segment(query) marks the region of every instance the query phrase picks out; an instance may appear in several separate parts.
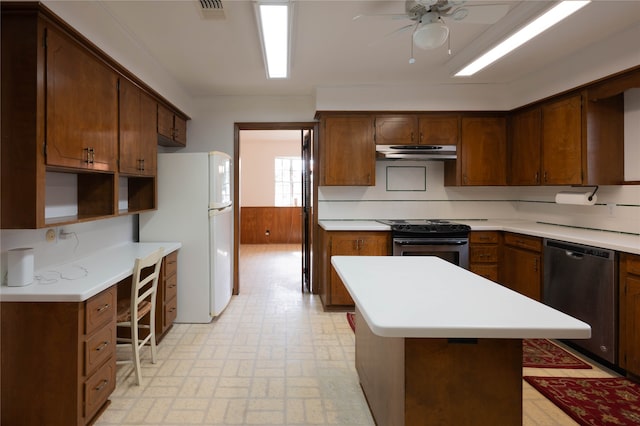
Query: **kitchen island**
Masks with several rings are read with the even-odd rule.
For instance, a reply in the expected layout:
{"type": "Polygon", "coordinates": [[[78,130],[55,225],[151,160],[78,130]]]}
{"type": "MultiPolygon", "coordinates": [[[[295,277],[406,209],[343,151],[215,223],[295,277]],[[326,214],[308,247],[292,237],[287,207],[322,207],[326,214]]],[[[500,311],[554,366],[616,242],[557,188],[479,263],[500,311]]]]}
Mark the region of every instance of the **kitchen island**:
{"type": "Polygon", "coordinates": [[[426,256],[414,257],[334,256],[331,262],[356,303],[356,366],[362,387],[377,425],[447,424],[485,424],[522,425],[522,338],[589,338],[591,333],[589,325],[436,257],[426,256]]]}

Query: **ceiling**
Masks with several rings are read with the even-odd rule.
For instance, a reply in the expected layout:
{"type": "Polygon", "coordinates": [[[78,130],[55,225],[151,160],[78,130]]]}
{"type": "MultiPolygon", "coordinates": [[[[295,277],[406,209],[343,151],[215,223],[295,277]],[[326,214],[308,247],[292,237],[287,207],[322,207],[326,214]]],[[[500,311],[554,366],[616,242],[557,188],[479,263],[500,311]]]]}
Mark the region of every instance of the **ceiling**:
{"type": "Polygon", "coordinates": [[[576,51],[623,30],[640,23],[640,0],[619,1],[607,0],[595,1],[561,23],[473,77],[457,78],[451,76],[469,61],[551,6],[555,2],[543,1],[467,1],[465,5],[507,4],[510,11],[493,25],[449,21],[451,56],[446,46],[430,51],[414,49],[415,64],[411,64],[411,31],[387,35],[413,21],[370,16],[353,21],[355,15],[395,14],[404,12],[404,0],[386,1],[294,0],[291,77],[283,80],[267,80],[259,39],[253,0],[222,0],[223,16],[204,18],[198,0],[161,0],[127,1],[101,0],[101,4],[133,41],[147,51],[177,82],[190,96],[199,97],[221,95],[312,95],[317,87],[442,84],[503,83],[521,79],[576,51]]]}

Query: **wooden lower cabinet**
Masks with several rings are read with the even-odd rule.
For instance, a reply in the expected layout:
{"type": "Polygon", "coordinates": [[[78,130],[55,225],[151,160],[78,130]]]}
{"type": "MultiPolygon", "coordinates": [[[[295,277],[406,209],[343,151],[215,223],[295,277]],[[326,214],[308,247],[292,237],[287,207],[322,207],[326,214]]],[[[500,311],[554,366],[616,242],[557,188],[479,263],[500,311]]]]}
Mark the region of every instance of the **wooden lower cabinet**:
{"type": "Polygon", "coordinates": [[[354,302],[338,275],[331,264],[331,257],[335,255],[378,256],[391,255],[391,241],[390,232],[370,231],[359,232],[355,231],[321,231],[320,233],[320,243],[322,248],[320,274],[320,297],[325,309],[338,308],[349,308],[354,306],[354,302]]]}
{"type": "Polygon", "coordinates": [[[541,238],[506,232],[503,235],[504,241],[502,252],[500,283],[518,292],[535,300],[540,301],[542,297],[542,240],[541,238]]]}
{"type": "Polygon", "coordinates": [[[158,285],[158,293],[156,299],[156,342],[159,343],[172,326],[177,314],[177,265],[178,251],[175,251],[164,257],[161,267],[158,285]]]}
{"type": "Polygon", "coordinates": [[[355,362],[361,386],[375,421],[377,425],[411,426],[416,425],[522,425],[522,339],[461,339],[382,337],[374,334],[356,306],[355,349],[355,362]]]}
{"type": "Polygon", "coordinates": [[[625,253],[621,253],[620,257],[619,280],[619,328],[619,366],[624,369],[633,376],[640,377],[640,255],[636,255],[625,253]]]}
{"type": "Polygon", "coordinates": [[[469,270],[494,282],[498,282],[499,245],[500,235],[498,231],[472,231],[469,236],[470,245],[469,262],[469,270]]]}
{"type": "Polygon", "coordinates": [[[117,290],[114,286],[83,302],[2,302],[0,307],[2,340],[1,353],[1,384],[0,393],[2,409],[0,423],[4,425],[59,425],[64,426],[89,424],[108,404],[108,398],[115,388],[116,373],[115,354],[116,332],[116,308],[117,290]]]}

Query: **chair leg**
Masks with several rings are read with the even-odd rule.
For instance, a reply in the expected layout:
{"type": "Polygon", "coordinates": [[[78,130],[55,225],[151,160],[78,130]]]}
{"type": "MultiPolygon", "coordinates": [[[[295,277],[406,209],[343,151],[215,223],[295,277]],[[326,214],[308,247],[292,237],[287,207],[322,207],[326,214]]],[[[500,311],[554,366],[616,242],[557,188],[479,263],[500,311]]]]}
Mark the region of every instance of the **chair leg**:
{"type": "Polygon", "coordinates": [[[155,310],[153,309],[151,310],[150,323],[150,339],[151,353],[152,363],[156,365],[156,352],[157,354],[156,345],[155,320],[155,310]]]}
{"type": "Polygon", "coordinates": [[[141,385],[142,381],[140,361],[139,344],[138,326],[136,321],[131,321],[131,337],[132,343],[133,357],[133,361],[136,378],[137,385],[141,385]]]}

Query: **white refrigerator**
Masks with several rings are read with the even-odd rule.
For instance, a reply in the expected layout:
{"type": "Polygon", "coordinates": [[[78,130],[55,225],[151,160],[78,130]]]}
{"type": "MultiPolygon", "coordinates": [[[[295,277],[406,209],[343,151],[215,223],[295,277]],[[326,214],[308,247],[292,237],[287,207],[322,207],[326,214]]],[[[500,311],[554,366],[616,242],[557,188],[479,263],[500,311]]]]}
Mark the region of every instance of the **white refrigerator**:
{"type": "Polygon", "coordinates": [[[158,201],[158,211],[140,214],[139,235],[141,242],[164,241],[180,241],[182,246],[178,253],[177,315],[176,323],[208,323],[215,317],[221,314],[230,301],[232,292],[232,216],[233,208],[231,198],[231,160],[229,155],[214,151],[201,153],[158,153],[157,173],[158,201]]]}

